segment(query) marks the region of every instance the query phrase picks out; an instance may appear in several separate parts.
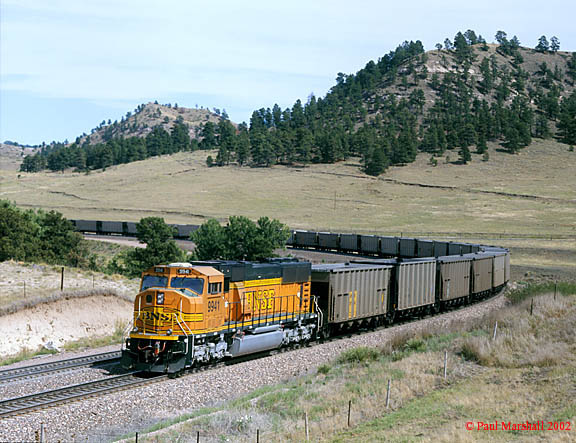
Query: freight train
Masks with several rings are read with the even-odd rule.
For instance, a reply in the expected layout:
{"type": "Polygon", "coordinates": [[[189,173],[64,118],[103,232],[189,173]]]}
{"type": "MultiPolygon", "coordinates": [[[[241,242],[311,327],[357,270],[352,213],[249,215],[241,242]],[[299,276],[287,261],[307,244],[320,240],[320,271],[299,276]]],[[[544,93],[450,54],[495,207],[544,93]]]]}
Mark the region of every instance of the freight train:
{"type": "Polygon", "coordinates": [[[178,375],[186,369],[194,366],[283,347],[302,344],[346,330],[374,327],[391,323],[400,318],[434,313],[451,306],[469,303],[495,294],[506,285],[510,277],[510,256],[507,248],[403,238],[297,231],[293,231],[288,242],[289,246],[346,252],[352,254],[348,263],[315,265],[295,259],[271,259],[264,263],[228,261],[209,261],[160,265],[147,269],[142,276],[140,291],[135,300],[133,323],[122,348],[122,364],[125,368],[178,375]]]}
{"type": "MultiPolygon", "coordinates": [[[[135,236],[137,233],[136,222],[111,221],[89,220],[69,220],[74,226],[76,231],[89,234],[108,235],[135,236]]],[[[175,229],[175,233],[174,237],[180,239],[189,239],[191,233],[200,227],[198,225],[178,224],[168,224],[175,229]]]]}

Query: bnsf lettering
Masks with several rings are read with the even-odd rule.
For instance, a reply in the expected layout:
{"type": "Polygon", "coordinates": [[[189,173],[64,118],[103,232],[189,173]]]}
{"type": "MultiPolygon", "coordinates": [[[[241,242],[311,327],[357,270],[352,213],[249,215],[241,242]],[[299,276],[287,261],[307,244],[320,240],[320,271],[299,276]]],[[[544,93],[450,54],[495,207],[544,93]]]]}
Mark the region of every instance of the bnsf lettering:
{"type": "Polygon", "coordinates": [[[158,322],[163,321],[161,322],[166,322],[171,320],[171,318],[170,314],[157,312],[144,311],[143,314],[143,319],[146,320],[152,320],[158,322]]]}
{"type": "Polygon", "coordinates": [[[269,310],[274,309],[274,305],[275,289],[270,289],[268,290],[260,290],[256,291],[246,292],[247,301],[249,305],[252,305],[253,309],[259,310],[261,309],[265,310],[269,310]]]}
{"type": "Polygon", "coordinates": [[[215,299],[213,300],[209,300],[208,303],[208,312],[212,312],[220,310],[219,309],[219,304],[220,300],[219,299],[215,299]]]}

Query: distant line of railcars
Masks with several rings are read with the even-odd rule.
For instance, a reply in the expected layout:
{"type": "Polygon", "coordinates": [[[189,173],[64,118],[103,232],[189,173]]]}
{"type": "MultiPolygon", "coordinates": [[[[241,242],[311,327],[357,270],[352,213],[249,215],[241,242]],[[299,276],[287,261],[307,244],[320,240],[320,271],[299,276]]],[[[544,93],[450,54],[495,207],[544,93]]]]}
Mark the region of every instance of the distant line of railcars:
{"type": "MultiPolygon", "coordinates": [[[[472,244],[412,238],[343,233],[322,232],[293,230],[287,244],[294,247],[324,250],[340,252],[352,252],[370,255],[410,258],[435,257],[451,255],[460,255],[480,252],[484,247],[477,244],[472,244]]],[[[493,247],[500,252],[501,248],[493,247]]]]}
{"type": "MultiPolygon", "coordinates": [[[[136,236],[137,233],[136,222],[108,221],[86,220],[70,220],[73,224],[77,232],[88,233],[100,235],[111,235],[136,236]]],[[[198,229],[199,225],[194,225],[168,224],[176,230],[174,238],[181,239],[189,239],[191,233],[198,229]]]]}

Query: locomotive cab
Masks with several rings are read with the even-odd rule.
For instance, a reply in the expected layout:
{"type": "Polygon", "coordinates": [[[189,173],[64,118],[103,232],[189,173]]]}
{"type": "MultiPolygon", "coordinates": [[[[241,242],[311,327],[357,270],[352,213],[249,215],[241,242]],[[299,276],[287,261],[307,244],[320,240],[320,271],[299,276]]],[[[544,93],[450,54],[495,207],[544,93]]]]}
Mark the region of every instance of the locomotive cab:
{"type": "Polygon", "coordinates": [[[157,372],[178,372],[186,366],[188,356],[193,354],[190,337],[199,332],[209,330],[224,323],[225,303],[222,291],[224,278],[222,273],[210,267],[193,267],[188,264],[174,264],[166,266],[157,266],[144,272],[142,276],[140,291],[134,302],[134,315],[132,329],[122,351],[122,365],[127,368],[157,372]]]}

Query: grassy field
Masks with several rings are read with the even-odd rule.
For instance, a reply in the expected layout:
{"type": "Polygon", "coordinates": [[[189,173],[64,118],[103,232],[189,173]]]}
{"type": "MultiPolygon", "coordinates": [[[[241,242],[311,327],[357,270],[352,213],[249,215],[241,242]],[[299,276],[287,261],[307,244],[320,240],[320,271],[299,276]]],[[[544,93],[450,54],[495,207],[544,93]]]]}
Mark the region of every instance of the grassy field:
{"type": "Polygon", "coordinates": [[[399,336],[381,348],[358,348],[345,351],[331,363],[318,367],[315,373],[286,383],[265,387],[220,406],[201,410],[154,427],[151,434],[140,435],[143,442],[190,441],[200,429],[203,441],[253,441],[258,429],[263,441],[306,441],[304,415],[308,416],[310,441],[348,442],[353,441],[525,441],[529,440],[570,441],[575,434],[576,404],[573,393],[576,372],[574,324],[576,317],[576,285],[564,285],[564,294],[556,297],[545,288],[515,292],[514,304],[485,318],[465,322],[450,330],[424,330],[417,336],[399,336]],[[502,430],[502,423],[534,423],[540,420],[571,423],[572,431],[520,431],[502,430]],[[499,431],[485,431],[479,423],[499,423],[499,431]],[[443,377],[444,349],[448,351],[448,375],[443,377]],[[389,409],[385,406],[388,380],[392,380],[389,409]],[[491,336],[495,320],[499,326],[496,340],[491,336]],[[535,309],[530,315],[532,296],[535,309]],[[472,423],[472,429],[466,429],[467,423],[472,423]],[[350,406],[350,427],[347,421],[350,406]]]}
{"type": "MultiPolygon", "coordinates": [[[[145,216],[161,216],[171,223],[200,223],[211,217],[224,220],[231,215],[245,215],[254,219],[264,215],[277,218],[291,227],[343,231],[374,232],[433,232],[450,233],[465,232],[553,234],[576,234],[576,180],[572,166],[576,161],[576,153],[568,152],[567,146],[550,141],[538,141],[514,157],[491,148],[489,162],[484,162],[475,154],[472,163],[464,166],[448,164],[441,158],[437,167],[427,165],[429,155],[421,155],[415,163],[402,167],[396,167],[377,179],[360,173],[358,161],[352,160],[343,164],[300,167],[277,166],[271,169],[229,167],[207,168],[204,161],[209,152],[182,153],[114,167],[88,174],[70,172],[30,174],[2,171],[0,197],[11,200],[24,207],[38,207],[60,211],[70,218],[136,221],[145,216]]],[[[450,151],[453,161],[458,155],[450,151]]]]}

